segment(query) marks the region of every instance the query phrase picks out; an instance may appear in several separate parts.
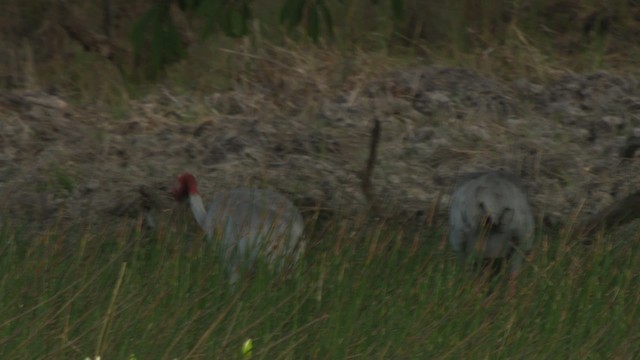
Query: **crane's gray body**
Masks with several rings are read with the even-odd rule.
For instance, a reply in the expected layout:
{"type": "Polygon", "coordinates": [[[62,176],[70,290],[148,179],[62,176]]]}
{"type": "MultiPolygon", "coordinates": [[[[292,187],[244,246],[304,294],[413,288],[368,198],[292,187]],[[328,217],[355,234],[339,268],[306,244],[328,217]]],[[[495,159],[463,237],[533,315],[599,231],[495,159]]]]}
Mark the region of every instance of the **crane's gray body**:
{"type": "Polygon", "coordinates": [[[294,263],[298,260],[304,250],[304,244],[301,240],[304,229],[304,222],[299,210],[283,195],[271,190],[244,188],[240,188],[232,190],[217,192],[208,206],[205,222],[203,227],[207,232],[207,238],[211,243],[214,238],[221,240],[222,252],[225,264],[230,272],[230,282],[234,283],[239,279],[240,273],[251,268],[259,256],[264,256],[269,263],[280,271],[285,262],[294,263]]]}
{"type": "Polygon", "coordinates": [[[449,213],[449,221],[450,231],[449,240],[452,248],[465,259],[475,248],[484,259],[510,259],[510,273],[514,274],[519,271],[525,254],[532,248],[534,237],[534,218],[525,191],[516,177],[507,173],[495,171],[490,172],[472,173],[464,177],[454,189],[451,199],[449,213]],[[483,227],[486,221],[493,225],[483,234],[483,227]]]}

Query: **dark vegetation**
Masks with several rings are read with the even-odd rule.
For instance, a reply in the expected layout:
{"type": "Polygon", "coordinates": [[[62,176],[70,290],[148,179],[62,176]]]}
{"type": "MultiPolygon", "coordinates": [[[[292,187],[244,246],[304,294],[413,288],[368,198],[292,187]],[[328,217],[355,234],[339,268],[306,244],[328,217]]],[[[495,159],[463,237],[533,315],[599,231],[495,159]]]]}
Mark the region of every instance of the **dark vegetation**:
{"type": "Polygon", "coordinates": [[[0,188],[3,204],[0,216],[0,358],[23,359],[165,359],[241,359],[240,346],[248,338],[254,339],[253,359],[550,358],[637,358],[640,354],[639,250],[635,222],[639,215],[637,141],[637,60],[640,56],[640,5],[637,1],[313,0],[258,1],[196,0],[171,1],[129,0],[82,1],[6,0],[0,4],[0,188]],[[191,218],[178,209],[168,195],[176,174],[190,170],[202,177],[203,194],[242,183],[276,188],[292,197],[307,219],[308,251],[296,270],[280,279],[262,270],[238,292],[229,291],[218,256],[206,250],[191,218]],[[501,295],[503,273],[489,285],[499,296],[483,306],[488,285],[457,264],[446,244],[447,229],[439,215],[445,211],[449,187],[460,174],[479,167],[505,167],[522,177],[536,206],[537,239],[523,269],[517,294],[509,301],[501,295]]]}

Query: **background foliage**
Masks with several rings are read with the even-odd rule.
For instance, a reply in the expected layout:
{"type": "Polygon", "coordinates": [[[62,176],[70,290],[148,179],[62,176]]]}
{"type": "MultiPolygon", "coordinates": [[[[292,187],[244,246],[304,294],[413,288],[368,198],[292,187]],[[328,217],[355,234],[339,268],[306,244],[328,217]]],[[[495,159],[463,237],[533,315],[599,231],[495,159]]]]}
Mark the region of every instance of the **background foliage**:
{"type": "Polygon", "coordinates": [[[69,33],[97,35],[80,41],[86,50],[99,52],[110,46],[110,59],[128,76],[151,79],[163,74],[167,66],[185,58],[192,49],[210,41],[223,42],[221,37],[248,39],[257,46],[256,41],[279,43],[292,40],[304,43],[308,38],[318,46],[331,46],[347,50],[356,47],[380,49],[397,54],[409,51],[427,56],[445,53],[457,58],[477,51],[487,53],[505,46],[526,45],[549,54],[569,56],[586,52],[601,54],[600,65],[607,54],[629,57],[635,55],[635,50],[624,45],[634,41],[640,33],[640,5],[633,1],[574,0],[532,1],[503,0],[487,2],[468,0],[339,0],[292,0],[272,1],[228,0],[105,0],[98,2],[75,0],[57,1],[3,1],[0,31],[12,49],[26,39],[33,43],[39,58],[60,51],[60,36],[64,34],[59,24],[69,33]]]}

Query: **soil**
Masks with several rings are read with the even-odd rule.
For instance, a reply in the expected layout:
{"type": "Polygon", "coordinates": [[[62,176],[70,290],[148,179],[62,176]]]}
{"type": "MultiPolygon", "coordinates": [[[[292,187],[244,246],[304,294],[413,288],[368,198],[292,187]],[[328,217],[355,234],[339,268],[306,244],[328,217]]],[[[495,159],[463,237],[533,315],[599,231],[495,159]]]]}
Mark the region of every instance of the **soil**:
{"type": "Polygon", "coordinates": [[[562,74],[547,83],[533,83],[525,78],[506,83],[463,68],[428,66],[378,74],[376,78],[358,82],[312,82],[300,75],[300,85],[293,86],[270,79],[222,93],[183,93],[160,88],[142,100],[132,100],[125,115],[101,105],[75,105],[63,95],[44,91],[4,90],[0,93],[0,195],[3,201],[1,216],[14,223],[29,223],[43,229],[61,220],[69,223],[139,221],[148,209],[153,215],[184,208],[168,196],[178,174],[187,171],[195,175],[205,199],[216,190],[248,185],[274,188],[290,196],[309,216],[315,206],[342,214],[367,208],[359,176],[366,162],[373,119],[380,119],[382,130],[377,160],[372,179],[373,192],[383,205],[382,212],[427,222],[432,208],[439,221],[445,217],[451,187],[464,172],[502,168],[522,177],[540,223],[555,226],[574,216],[584,219],[638,189],[640,163],[634,152],[640,141],[640,87],[635,77],[602,71],[588,74],[562,74]]]}

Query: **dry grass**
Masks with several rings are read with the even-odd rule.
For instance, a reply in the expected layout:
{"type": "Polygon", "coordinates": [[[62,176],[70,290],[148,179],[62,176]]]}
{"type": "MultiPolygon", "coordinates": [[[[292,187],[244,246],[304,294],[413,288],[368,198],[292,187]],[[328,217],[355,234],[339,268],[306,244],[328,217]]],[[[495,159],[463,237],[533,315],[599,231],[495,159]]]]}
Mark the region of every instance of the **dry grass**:
{"type": "MultiPolygon", "coordinates": [[[[336,21],[337,39],[312,46],[294,34],[285,37],[270,19],[264,19],[259,32],[239,41],[216,36],[191,48],[187,59],[170,67],[165,79],[154,85],[134,84],[124,80],[112,64],[96,54],[85,52],[59,28],[60,13],[44,5],[27,20],[12,16],[36,7],[36,3],[8,3],[12,21],[2,22],[10,61],[0,64],[0,74],[20,74],[12,89],[21,94],[24,89],[36,94],[49,90],[70,104],[66,109],[51,109],[29,103],[21,108],[2,104],[3,132],[12,136],[4,144],[6,157],[2,170],[9,180],[3,186],[3,195],[10,211],[18,218],[46,222],[57,217],[74,221],[124,217],[136,222],[139,216],[140,186],[145,186],[156,199],[156,212],[175,207],[165,196],[175,174],[188,170],[200,175],[204,193],[244,184],[275,187],[292,196],[298,204],[316,203],[332,209],[361,208],[364,203],[357,174],[365,164],[371,119],[378,116],[383,121],[383,135],[373,183],[379,196],[388,200],[389,211],[416,213],[433,208],[446,209],[448,189],[462,172],[484,168],[505,168],[525,177],[540,217],[564,219],[586,198],[585,216],[638,187],[631,175],[638,171],[637,161],[619,163],[615,149],[637,122],[632,118],[625,129],[603,132],[601,143],[588,143],[585,127],[540,110],[535,94],[521,93],[510,81],[523,78],[540,86],[575,86],[586,80],[579,72],[605,68],[625,81],[638,70],[632,56],[636,46],[621,46],[635,30],[625,18],[615,23],[608,34],[582,34],[580,26],[561,28],[563,15],[584,20],[602,4],[571,1],[555,1],[535,10],[513,7],[513,2],[505,1],[482,7],[462,1],[466,10],[460,12],[432,3],[426,19],[414,19],[423,28],[407,33],[403,23],[389,23],[383,9],[367,10],[354,0],[336,21]],[[432,112],[420,112],[414,100],[428,85],[449,97],[449,104],[432,112]],[[423,65],[462,66],[471,72],[434,72],[423,65]],[[507,104],[507,117],[496,112],[495,96],[507,104]],[[29,20],[40,25],[17,42],[29,20]],[[442,22],[449,14],[454,22],[442,22]],[[47,15],[44,23],[36,14],[47,15]]],[[[116,39],[125,41],[128,27],[145,2],[116,3],[123,16],[114,26],[116,39]]],[[[80,1],[75,11],[84,14],[91,29],[98,32],[99,9],[80,1]]],[[[604,88],[618,80],[612,75],[586,89],[604,88]]],[[[574,121],[599,120],[597,110],[574,121]]],[[[626,8],[621,2],[612,8],[615,14],[623,14],[626,8]]],[[[418,3],[407,2],[408,15],[419,13],[410,9],[418,3]]],[[[551,97],[551,89],[545,88],[542,97],[551,97]]]]}

